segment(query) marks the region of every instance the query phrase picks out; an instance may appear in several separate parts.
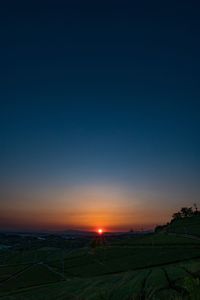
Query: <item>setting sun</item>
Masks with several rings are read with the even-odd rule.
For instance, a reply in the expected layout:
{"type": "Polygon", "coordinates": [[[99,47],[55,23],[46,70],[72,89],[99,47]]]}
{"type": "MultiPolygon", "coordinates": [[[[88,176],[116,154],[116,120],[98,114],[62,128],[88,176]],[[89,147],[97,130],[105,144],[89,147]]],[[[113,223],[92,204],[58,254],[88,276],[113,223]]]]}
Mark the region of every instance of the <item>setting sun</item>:
{"type": "Polygon", "coordinates": [[[100,236],[103,232],[103,229],[99,228],[98,230],[98,234],[100,234],[100,236]]]}

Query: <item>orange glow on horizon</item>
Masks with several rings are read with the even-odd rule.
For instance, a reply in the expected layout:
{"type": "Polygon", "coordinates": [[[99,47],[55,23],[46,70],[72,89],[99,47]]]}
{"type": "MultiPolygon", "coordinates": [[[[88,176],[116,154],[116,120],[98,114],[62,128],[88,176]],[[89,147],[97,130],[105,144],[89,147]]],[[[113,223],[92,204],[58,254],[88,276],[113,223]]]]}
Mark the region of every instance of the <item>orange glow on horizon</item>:
{"type": "Polygon", "coordinates": [[[29,190],[13,189],[5,195],[5,200],[1,206],[0,213],[0,228],[7,228],[45,230],[65,230],[70,229],[92,231],[100,235],[105,232],[120,231],[129,231],[131,227],[135,230],[154,228],[156,224],[162,224],[168,220],[173,211],[170,207],[165,207],[165,215],[163,212],[164,207],[159,207],[156,201],[148,198],[148,203],[146,199],[141,199],[131,191],[127,191],[122,188],[105,186],[76,186],[74,187],[53,189],[29,190]]]}

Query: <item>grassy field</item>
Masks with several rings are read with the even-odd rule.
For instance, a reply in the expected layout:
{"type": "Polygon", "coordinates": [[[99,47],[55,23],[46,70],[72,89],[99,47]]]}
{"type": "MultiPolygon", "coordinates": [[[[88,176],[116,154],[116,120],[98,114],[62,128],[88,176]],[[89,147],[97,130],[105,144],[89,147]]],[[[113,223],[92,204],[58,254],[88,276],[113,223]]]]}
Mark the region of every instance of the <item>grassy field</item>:
{"type": "Polygon", "coordinates": [[[1,264],[0,269],[0,299],[4,300],[41,299],[58,300],[56,299],[97,300],[108,300],[159,299],[200,299],[200,285],[199,281],[200,273],[200,240],[179,236],[160,233],[137,237],[133,237],[108,241],[105,246],[94,249],[87,247],[76,249],[72,251],[53,247],[42,247],[36,250],[14,251],[0,251],[1,264]]]}

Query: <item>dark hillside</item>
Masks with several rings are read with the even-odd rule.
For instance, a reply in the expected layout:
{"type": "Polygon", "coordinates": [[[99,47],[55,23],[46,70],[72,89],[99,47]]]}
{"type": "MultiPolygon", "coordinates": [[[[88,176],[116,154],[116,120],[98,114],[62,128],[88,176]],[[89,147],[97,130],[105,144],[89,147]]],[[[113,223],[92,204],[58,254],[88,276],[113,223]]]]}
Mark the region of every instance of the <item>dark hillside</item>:
{"type": "Polygon", "coordinates": [[[166,229],[168,232],[180,234],[184,234],[198,236],[200,237],[200,215],[196,215],[198,216],[194,216],[177,219],[172,220],[170,224],[168,225],[166,229]]]}

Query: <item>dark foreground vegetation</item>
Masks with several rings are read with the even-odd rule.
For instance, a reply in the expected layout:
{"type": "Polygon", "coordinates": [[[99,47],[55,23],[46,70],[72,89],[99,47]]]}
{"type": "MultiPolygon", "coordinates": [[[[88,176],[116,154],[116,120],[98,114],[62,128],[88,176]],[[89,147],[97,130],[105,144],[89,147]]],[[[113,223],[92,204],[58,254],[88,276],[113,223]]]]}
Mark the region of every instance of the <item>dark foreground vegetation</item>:
{"type": "Polygon", "coordinates": [[[105,300],[164,299],[200,299],[200,218],[199,213],[174,219],[167,225],[156,229],[155,233],[140,235],[129,234],[99,237],[87,236],[46,235],[36,234],[28,235],[0,234],[0,299],[5,300],[68,300],[105,300]]]}

